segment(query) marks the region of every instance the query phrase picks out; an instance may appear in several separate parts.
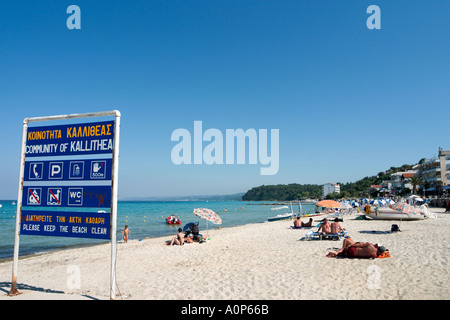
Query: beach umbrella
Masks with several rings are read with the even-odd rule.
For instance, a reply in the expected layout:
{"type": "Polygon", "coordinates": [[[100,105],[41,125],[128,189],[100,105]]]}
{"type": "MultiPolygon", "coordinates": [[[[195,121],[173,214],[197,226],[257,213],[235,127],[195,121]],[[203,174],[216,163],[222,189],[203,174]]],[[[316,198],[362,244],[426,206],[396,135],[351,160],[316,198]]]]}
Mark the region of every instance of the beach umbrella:
{"type": "Polygon", "coordinates": [[[341,206],[341,204],[336,201],[332,200],[322,200],[317,203],[316,206],[322,207],[333,208],[340,208],[341,206]]]}
{"type": "Polygon", "coordinates": [[[346,202],[342,202],[344,203],[341,203],[341,209],[351,209],[352,207],[352,205],[346,202]]]}
{"type": "Polygon", "coordinates": [[[193,210],[193,214],[200,218],[205,219],[207,222],[207,234],[208,232],[208,222],[211,222],[215,224],[222,224],[222,220],[220,216],[215,212],[210,209],[204,208],[196,208],[193,210]]]}
{"type": "Polygon", "coordinates": [[[369,203],[376,206],[381,206],[385,204],[382,200],[373,200],[369,203]]]}

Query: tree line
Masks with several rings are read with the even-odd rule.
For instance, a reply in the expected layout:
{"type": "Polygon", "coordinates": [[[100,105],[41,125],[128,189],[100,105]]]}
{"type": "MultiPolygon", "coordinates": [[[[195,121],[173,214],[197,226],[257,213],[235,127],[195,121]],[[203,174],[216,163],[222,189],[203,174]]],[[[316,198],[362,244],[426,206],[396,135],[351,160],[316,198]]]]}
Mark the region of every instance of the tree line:
{"type": "MultiPolygon", "coordinates": [[[[303,184],[291,183],[293,184],[264,185],[250,189],[242,196],[242,200],[247,201],[288,201],[312,198],[322,198],[322,185],[310,184],[301,185],[303,184]]],[[[340,194],[336,193],[327,195],[328,200],[329,199],[358,198],[364,196],[364,197],[369,195],[371,185],[380,185],[384,180],[389,180],[392,173],[403,171],[411,170],[413,166],[406,164],[400,167],[392,167],[384,172],[379,172],[377,175],[365,177],[355,182],[342,183],[338,183],[340,186],[340,194]]]]}

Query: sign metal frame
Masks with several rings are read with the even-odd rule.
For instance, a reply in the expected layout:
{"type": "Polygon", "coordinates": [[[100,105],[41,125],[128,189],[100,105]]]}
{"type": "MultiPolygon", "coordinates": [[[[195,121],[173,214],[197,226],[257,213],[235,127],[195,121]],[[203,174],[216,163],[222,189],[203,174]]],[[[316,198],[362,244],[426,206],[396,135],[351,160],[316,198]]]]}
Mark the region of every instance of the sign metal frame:
{"type": "Polygon", "coordinates": [[[19,176],[17,203],[15,237],[14,246],[12,276],[11,288],[8,294],[9,296],[21,294],[17,288],[20,233],[21,223],[25,168],[25,164],[27,140],[28,124],[34,122],[57,120],[64,120],[84,118],[98,117],[115,116],[112,155],[111,195],[110,229],[111,245],[111,259],[110,282],[110,299],[114,300],[115,296],[116,278],[115,272],[116,268],[117,239],[117,209],[118,187],[118,172],[120,125],[121,113],[117,110],[110,111],[62,115],[38,117],[26,118],[23,121],[22,141],[21,152],[19,176]]]}

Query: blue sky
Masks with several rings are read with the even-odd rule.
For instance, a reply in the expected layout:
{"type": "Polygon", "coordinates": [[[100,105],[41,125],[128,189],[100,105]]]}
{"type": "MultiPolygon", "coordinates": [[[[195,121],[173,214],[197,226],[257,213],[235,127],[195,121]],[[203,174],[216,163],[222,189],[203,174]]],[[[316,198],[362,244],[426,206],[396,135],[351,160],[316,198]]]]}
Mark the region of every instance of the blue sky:
{"type": "Polygon", "coordinates": [[[240,1],[4,1],[0,15],[0,104],[2,112],[0,131],[0,198],[15,199],[17,191],[22,120],[27,117],[100,111],[119,109],[122,114],[119,189],[119,198],[203,194],[223,194],[241,192],[263,184],[347,182],[375,174],[392,166],[415,163],[422,158],[436,156],[439,147],[450,150],[449,116],[450,112],[450,26],[448,22],[449,1],[350,0],[240,1]],[[271,176],[260,176],[260,165],[173,165],[170,155],[176,143],[169,140],[174,129],[184,128],[192,132],[195,120],[203,121],[203,129],[216,128],[225,133],[225,129],[280,129],[279,172],[271,176]],[[366,26],[367,6],[377,4],[381,10],[381,30],[369,30],[366,26]],[[81,8],[81,30],[68,30],[66,8],[73,3],[81,8]]]}

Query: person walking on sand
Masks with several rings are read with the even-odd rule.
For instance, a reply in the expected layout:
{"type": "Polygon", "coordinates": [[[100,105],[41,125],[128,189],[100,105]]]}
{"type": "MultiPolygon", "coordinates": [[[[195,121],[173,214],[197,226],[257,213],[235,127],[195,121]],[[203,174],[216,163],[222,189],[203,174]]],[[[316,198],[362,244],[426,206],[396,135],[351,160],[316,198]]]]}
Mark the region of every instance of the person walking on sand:
{"type": "Polygon", "coordinates": [[[130,235],[130,231],[127,224],[126,226],[125,224],[125,227],[123,231],[122,232],[122,236],[125,243],[127,243],[128,239],[130,235]]]}

